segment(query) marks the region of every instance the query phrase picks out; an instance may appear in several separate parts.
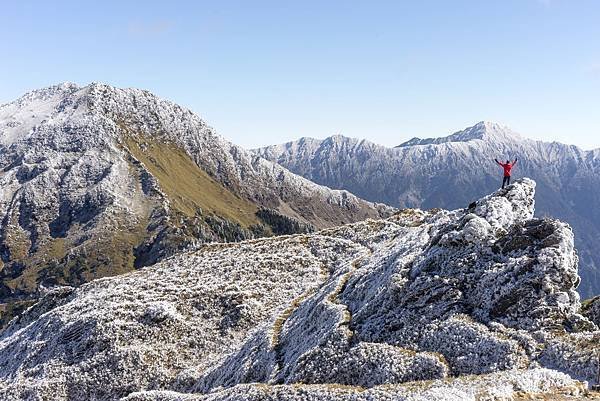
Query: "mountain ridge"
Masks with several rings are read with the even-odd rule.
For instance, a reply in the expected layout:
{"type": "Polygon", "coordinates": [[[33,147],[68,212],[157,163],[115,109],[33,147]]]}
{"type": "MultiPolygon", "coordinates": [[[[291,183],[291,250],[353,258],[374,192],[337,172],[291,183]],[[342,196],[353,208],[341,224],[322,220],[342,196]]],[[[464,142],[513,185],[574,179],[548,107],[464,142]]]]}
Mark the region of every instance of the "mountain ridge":
{"type": "Polygon", "coordinates": [[[413,137],[396,146],[387,146],[362,138],[340,134],[331,135],[324,138],[319,138],[308,136],[304,136],[280,144],[276,144],[249,149],[252,151],[259,154],[271,148],[282,147],[300,144],[305,144],[309,143],[317,146],[325,142],[331,141],[337,143],[351,143],[356,145],[363,144],[370,146],[384,148],[390,150],[417,145],[438,145],[446,143],[457,143],[475,140],[503,139],[508,142],[516,140],[522,140],[530,142],[537,142],[549,145],[559,145],[577,148],[580,151],[588,153],[596,153],[600,152],[600,148],[584,149],[578,146],[558,141],[547,141],[530,138],[512,130],[511,128],[504,124],[488,120],[483,120],[466,129],[457,131],[452,134],[443,136],[423,138],[419,137],[413,137]],[[483,126],[500,127],[506,132],[502,133],[485,131],[481,132],[479,128],[483,126]]]}
{"type": "Polygon", "coordinates": [[[500,185],[502,173],[492,159],[520,159],[513,173],[515,177],[526,176],[533,177],[538,182],[540,214],[556,216],[569,222],[577,233],[577,244],[582,260],[582,293],[589,297],[600,292],[600,258],[594,250],[594,244],[600,236],[600,214],[588,205],[600,203],[600,193],[594,189],[600,187],[600,153],[596,150],[586,151],[570,145],[537,141],[509,134],[502,129],[484,139],[473,139],[486,124],[488,129],[497,126],[490,123],[480,123],[436,141],[424,140],[414,141],[408,145],[390,148],[354,138],[337,137],[333,140],[301,140],[254,150],[257,154],[276,162],[313,181],[334,188],[346,189],[368,200],[381,202],[398,207],[435,207],[456,208],[469,203],[474,199],[500,185]],[[466,141],[450,142],[448,138],[470,138],[466,141]]]}
{"type": "Polygon", "coordinates": [[[331,190],[291,173],[281,166],[251,154],[221,137],[199,117],[189,110],[140,89],[120,89],[99,82],[80,87],[70,82],[29,92],[14,101],[0,106],[0,228],[0,326],[34,300],[40,286],[83,284],[93,278],[122,273],[207,241],[233,241],[284,232],[302,232],[366,218],[389,215],[394,208],[365,201],[345,191],[331,190]]]}
{"type": "Polygon", "coordinates": [[[428,138],[420,139],[422,138],[415,137],[395,147],[402,147],[418,145],[438,144],[448,142],[466,142],[477,139],[491,141],[503,141],[520,140],[524,139],[521,135],[513,131],[508,127],[495,122],[487,121],[481,121],[474,125],[464,130],[458,131],[446,137],[428,138]]]}

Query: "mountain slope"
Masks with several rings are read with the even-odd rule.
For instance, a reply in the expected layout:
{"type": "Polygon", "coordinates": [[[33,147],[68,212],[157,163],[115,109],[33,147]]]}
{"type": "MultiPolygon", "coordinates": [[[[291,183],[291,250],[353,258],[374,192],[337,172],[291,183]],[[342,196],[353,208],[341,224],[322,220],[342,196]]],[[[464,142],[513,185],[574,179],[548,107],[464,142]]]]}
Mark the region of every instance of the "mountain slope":
{"type": "Polygon", "coordinates": [[[116,88],[101,84],[78,87],[72,83],[29,92],[16,101],[0,106],[0,325],[32,303],[41,287],[66,284],[77,285],[95,278],[118,274],[152,263],[187,247],[210,241],[234,241],[282,232],[300,232],[390,214],[391,208],[366,202],[344,191],[335,191],[314,184],[273,163],[253,155],[221,138],[197,116],[188,110],[141,90],[116,88]]]}
{"type": "Polygon", "coordinates": [[[594,249],[600,238],[600,208],[592,206],[600,204],[600,151],[584,151],[574,146],[529,140],[498,124],[482,122],[445,138],[413,139],[395,148],[387,148],[362,140],[335,136],[322,140],[304,138],[297,141],[257,150],[257,154],[274,161],[315,182],[334,188],[342,188],[366,199],[400,207],[433,207],[454,208],[463,206],[500,185],[502,172],[492,159],[520,158],[513,174],[517,177],[526,175],[536,180],[538,195],[537,212],[539,216],[552,215],[567,221],[575,230],[580,259],[582,280],[579,292],[586,296],[600,293],[600,255],[594,249]]]}
{"type": "Polygon", "coordinates": [[[96,280],[77,288],[55,288],[0,333],[0,397],[7,401],[25,398],[63,400],[95,399],[110,400],[271,400],[276,399],[377,400],[472,399],[510,399],[543,393],[556,400],[560,394],[582,395],[586,386],[582,381],[597,382],[596,354],[600,333],[596,325],[579,314],[581,307],[576,289],[577,261],[570,227],[559,220],[533,218],[535,183],[527,179],[478,200],[469,210],[404,210],[385,220],[370,220],[306,234],[210,245],[177,255],[140,270],[120,276],[96,280]]]}

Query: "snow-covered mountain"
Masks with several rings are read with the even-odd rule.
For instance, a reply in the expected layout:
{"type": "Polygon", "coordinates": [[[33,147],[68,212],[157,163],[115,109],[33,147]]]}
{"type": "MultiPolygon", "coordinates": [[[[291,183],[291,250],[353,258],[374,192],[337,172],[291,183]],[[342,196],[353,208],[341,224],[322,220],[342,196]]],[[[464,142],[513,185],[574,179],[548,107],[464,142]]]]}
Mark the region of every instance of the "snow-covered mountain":
{"type": "Polygon", "coordinates": [[[40,288],[61,284],[78,284],[94,278],[122,273],[138,266],[147,265],[188,246],[209,241],[232,241],[279,233],[301,232],[390,214],[391,208],[364,201],[345,191],[331,190],[302,178],[223,139],[192,112],[143,90],[118,88],[96,83],[83,87],[68,83],[28,93],[17,100],[0,107],[0,326],[17,311],[31,304],[40,288]]]}
{"type": "Polygon", "coordinates": [[[480,122],[474,126],[446,137],[426,139],[414,138],[394,148],[384,147],[365,141],[336,135],[323,140],[304,138],[297,141],[256,150],[257,154],[280,164],[294,172],[320,184],[335,188],[343,188],[367,200],[381,202],[397,207],[448,208],[460,207],[501,185],[502,171],[494,162],[494,158],[504,160],[518,157],[519,161],[513,172],[514,177],[526,176],[534,178],[538,184],[538,216],[551,215],[567,221],[575,230],[582,280],[579,290],[582,295],[589,296],[600,293],[600,254],[596,249],[600,239],[600,150],[585,151],[575,146],[530,140],[499,124],[488,122],[480,122]]]}
{"type": "Polygon", "coordinates": [[[561,399],[560,394],[583,395],[588,384],[597,383],[597,346],[600,341],[599,318],[593,311],[588,319],[579,314],[581,306],[575,287],[579,281],[572,230],[559,220],[533,218],[535,182],[525,179],[459,210],[404,210],[385,220],[369,220],[313,233],[211,245],[182,253],[132,273],[92,281],[77,288],[63,287],[52,290],[0,333],[0,399],[7,401],[27,399],[161,401],[208,400],[361,400],[378,401],[561,399]]]}

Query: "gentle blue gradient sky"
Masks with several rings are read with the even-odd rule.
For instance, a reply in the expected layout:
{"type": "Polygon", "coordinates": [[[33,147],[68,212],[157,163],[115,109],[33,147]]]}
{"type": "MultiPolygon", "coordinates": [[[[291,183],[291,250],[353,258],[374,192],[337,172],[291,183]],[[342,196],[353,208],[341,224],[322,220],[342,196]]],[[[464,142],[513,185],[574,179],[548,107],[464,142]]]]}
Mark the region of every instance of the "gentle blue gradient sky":
{"type": "Polygon", "coordinates": [[[304,136],[323,137],[335,133],[364,138],[386,145],[395,145],[413,136],[442,136],[482,120],[499,121],[530,137],[578,144],[585,148],[600,147],[600,1],[559,0],[445,1],[124,1],[54,1],[0,0],[0,104],[11,100],[29,90],[68,80],[83,85],[95,80],[119,86],[145,88],[196,111],[226,137],[246,147],[278,143],[304,136]]]}

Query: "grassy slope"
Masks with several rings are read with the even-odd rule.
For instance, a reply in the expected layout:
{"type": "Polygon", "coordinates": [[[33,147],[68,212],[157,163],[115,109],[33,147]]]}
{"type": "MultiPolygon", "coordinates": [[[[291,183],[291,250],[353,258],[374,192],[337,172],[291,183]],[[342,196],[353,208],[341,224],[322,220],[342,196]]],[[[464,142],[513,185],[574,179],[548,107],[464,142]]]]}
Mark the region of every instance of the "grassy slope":
{"type": "MultiPolygon", "coordinates": [[[[53,285],[78,285],[96,278],[116,275],[134,270],[134,249],[153,234],[147,231],[149,214],[147,209],[140,221],[133,221],[125,215],[110,224],[119,223],[118,227],[96,230],[89,239],[77,247],[77,252],[69,254],[81,234],[76,226],[63,238],[43,238],[37,251],[30,254],[30,245],[27,234],[15,221],[11,244],[7,244],[13,260],[22,264],[21,275],[4,280],[4,285],[21,295],[5,304],[0,304],[0,328],[13,316],[19,313],[33,302],[39,283],[44,281],[53,285]]],[[[186,152],[174,145],[162,143],[140,136],[129,135],[124,138],[124,146],[157,180],[161,190],[170,201],[173,215],[185,217],[216,215],[247,228],[261,223],[256,215],[257,206],[233,194],[196,165],[186,152]]],[[[151,201],[147,199],[144,208],[152,208],[151,201]]],[[[140,184],[139,193],[143,193],[140,184]]],[[[181,220],[176,218],[174,224],[181,220]]]]}
{"type": "Polygon", "coordinates": [[[233,222],[237,222],[245,228],[260,223],[256,216],[257,206],[249,201],[242,199],[229,191],[196,165],[185,151],[171,144],[159,143],[150,139],[137,136],[127,136],[124,141],[127,148],[134,157],[144,164],[146,168],[157,180],[161,189],[171,202],[172,206],[178,211],[189,217],[195,216],[200,209],[205,214],[210,213],[218,215],[233,222]]]}

